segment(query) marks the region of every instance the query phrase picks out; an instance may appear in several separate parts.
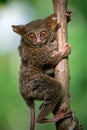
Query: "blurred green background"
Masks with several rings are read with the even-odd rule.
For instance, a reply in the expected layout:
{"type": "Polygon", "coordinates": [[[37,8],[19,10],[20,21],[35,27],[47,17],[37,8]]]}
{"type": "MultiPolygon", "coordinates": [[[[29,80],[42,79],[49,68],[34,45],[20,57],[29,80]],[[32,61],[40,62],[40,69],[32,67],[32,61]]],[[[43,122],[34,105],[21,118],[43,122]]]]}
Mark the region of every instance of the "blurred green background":
{"type": "MultiPolygon", "coordinates": [[[[29,130],[29,110],[27,106],[24,102],[22,98],[19,93],[19,81],[18,83],[19,78],[20,60],[17,48],[18,48],[20,37],[14,33],[12,31],[11,25],[14,24],[24,24],[29,22],[32,20],[39,18],[43,18],[47,16],[52,13],[53,13],[53,9],[52,0],[0,0],[0,130],[29,130]]],[[[69,0],[69,6],[68,8],[73,11],[72,16],[72,21],[69,23],[68,28],[68,37],[69,41],[68,41],[72,46],[72,54],[71,54],[69,59],[71,78],[70,86],[71,100],[71,106],[72,108],[75,112],[75,114],[79,120],[80,124],[82,124],[84,128],[84,130],[87,130],[87,0],[84,0],[84,2],[82,2],[78,0],[69,0]]],[[[46,130],[50,129],[51,130],[55,130],[55,126],[53,122],[48,124],[40,125],[41,124],[36,124],[36,130],[46,130]]],[[[37,102],[36,109],[36,113],[38,112],[38,108],[39,102],[37,102]]]]}

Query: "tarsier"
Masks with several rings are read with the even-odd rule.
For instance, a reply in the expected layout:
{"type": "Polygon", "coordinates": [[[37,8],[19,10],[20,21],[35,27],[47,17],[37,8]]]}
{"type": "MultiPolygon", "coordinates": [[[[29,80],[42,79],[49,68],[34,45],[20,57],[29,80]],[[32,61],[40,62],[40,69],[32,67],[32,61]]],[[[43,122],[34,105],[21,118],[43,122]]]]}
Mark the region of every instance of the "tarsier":
{"type": "Polygon", "coordinates": [[[53,76],[53,72],[55,67],[63,58],[67,57],[70,53],[71,47],[67,44],[64,45],[66,46],[63,46],[62,50],[58,51],[58,49],[56,37],[56,33],[59,28],[60,28],[60,24],[57,23],[57,18],[56,14],[53,14],[44,19],[38,20],[36,20],[24,25],[12,25],[13,29],[13,31],[20,35],[22,37],[20,46],[19,47],[19,51],[21,59],[20,78],[20,92],[30,109],[31,116],[30,129],[30,130],[34,130],[35,120],[35,109],[34,100],[42,100],[43,102],[39,109],[40,109],[40,111],[37,118],[36,117],[36,122],[41,123],[52,122],[56,122],[60,120],[70,116],[70,112],[66,112],[62,110],[54,116],[55,117],[51,119],[47,118],[48,115],[53,112],[57,104],[60,103],[63,97],[63,89],[61,83],[55,80],[53,76]]]}

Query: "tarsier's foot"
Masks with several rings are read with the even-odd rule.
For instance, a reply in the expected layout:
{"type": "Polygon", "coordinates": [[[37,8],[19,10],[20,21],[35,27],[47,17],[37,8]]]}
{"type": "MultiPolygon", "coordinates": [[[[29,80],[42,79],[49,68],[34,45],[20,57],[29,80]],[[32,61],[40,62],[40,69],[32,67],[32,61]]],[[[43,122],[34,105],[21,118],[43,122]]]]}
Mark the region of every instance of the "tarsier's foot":
{"type": "Polygon", "coordinates": [[[63,119],[70,117],[72,112],[70,110],[68,111],[65,109],[62,110],[56,113],[56,116],[55,114],[54,118],[51,119],[47,118],[43,118],[35,121],[38,123],[44,123],[53,122],[57,122],[63,119]]]}
{"type": "Polygon", "coordinates": [[[72,11],[71,10],[67,10],[66,14],[67,18],[67,22],[70,22],[71,20],[71,15],[72,11]]]}

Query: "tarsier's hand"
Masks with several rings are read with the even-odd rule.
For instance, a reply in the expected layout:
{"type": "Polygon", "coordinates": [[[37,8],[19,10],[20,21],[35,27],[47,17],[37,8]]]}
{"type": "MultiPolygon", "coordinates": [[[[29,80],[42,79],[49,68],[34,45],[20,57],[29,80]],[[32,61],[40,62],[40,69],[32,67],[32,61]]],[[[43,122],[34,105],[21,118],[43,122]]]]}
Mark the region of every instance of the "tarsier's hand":
{"type": "Polygon", "coordinates": [[[71,52],[71,46],[70,45],[66,43],[63,47],[61,47],[63,48],[58,51],[62,53],[60,54],[64,57],[67,57],[71,52]]]}
{"type": "Polygon", "coordinates": [[[67,44],[63,45],[61,49],[58,50],[60,51],[53,51],[52,55],[50,56],[53,58],[59,56],[60,56],[60,60],[61,59],[68,56],[71,52],[71,46],[70,45],[66,43],[67,44]]]}

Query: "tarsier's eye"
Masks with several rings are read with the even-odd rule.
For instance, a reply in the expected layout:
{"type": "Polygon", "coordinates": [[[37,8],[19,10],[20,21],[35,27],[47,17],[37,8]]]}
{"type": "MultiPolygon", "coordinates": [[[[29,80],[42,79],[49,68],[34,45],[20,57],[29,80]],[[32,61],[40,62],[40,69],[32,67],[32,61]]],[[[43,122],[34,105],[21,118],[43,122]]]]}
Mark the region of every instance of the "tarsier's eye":
{"type": "Polygon", "coordinates": [[[34,40],[36,37],[34,33],[30,33],[28,36],[28,37],[30,40],[34,40]]]}
{"type": "Polygon", "coordinates": [[[42,31],[40,34],[41,37],[46,37],[47,35],[47,31],[42,31]]]}

